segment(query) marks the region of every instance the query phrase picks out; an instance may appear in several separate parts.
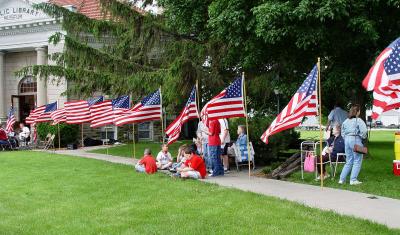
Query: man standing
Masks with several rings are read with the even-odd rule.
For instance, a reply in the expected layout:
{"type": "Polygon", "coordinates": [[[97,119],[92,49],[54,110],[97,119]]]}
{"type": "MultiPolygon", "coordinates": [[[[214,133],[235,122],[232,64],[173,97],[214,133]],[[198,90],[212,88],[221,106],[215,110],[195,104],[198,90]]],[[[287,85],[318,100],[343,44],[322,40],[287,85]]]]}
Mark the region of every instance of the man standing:
{"type": "Polygon", "coordinates": [[[197,135],[197,137],[201,144],[202,148],[202,152],[203,158],[206,164],[207,170],[211,170],[211,165],[208,152],[208,137],[207,132],[208,134],[208,129],[206,125],[201,121],[198,124],[198,128],[196,133],[197,135]]]}
{"type": "Polygon", "coordinates": [[[230,141],[230,138],[228,120],[226,119],[219,119],[219,121],[221,128],[220,138],[221,140],[221,158],[223,162],[224,172],[227,173],[228,173],[229,166],[228,149],[230,141]]]}
{"type": "Polygon", "coordinates": [[[333,127],[337,125],[342,126],[343,122],[348,118],[348,113],[340,107],[341,106],[337,103],[334,108],[330,113],[328,117],[328,119],[327,130],[331,130],[333,127]]]}
{"type": "Polygon", "coordinates": [[[220,124],[218,120],[210,120],[208,126],[209,130],[207,131],[208,137],[208,150],[209,156],[211,160],[212,166],[212,174],[208,176],[215,176],[224,175],[224,172],[220,157],[221,147],[221,141],[219,136],[221,132],[221,129],[220,124]]]}

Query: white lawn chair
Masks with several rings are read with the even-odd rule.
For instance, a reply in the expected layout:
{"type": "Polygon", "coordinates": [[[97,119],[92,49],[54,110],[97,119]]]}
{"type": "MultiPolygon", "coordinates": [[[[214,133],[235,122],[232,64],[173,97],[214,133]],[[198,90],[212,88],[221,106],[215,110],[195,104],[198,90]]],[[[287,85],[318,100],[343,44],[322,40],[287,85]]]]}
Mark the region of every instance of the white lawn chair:
{"type": "MultiPolygon", "coordinates": [[[[246,166],[248,165],[248,161],[247,156],[242,158],[241,155],[239,148],[237,147],[235,143],[230,147],[233,148],[235,157],[235,162],[237,170],[238,172],[240,166],[246,166]]],[[[255,152],[252,144],[251,142],[249,143],[250,149],[250,163],[252,163],[253,167],[252,167],[254,171],[255,168],[255,162],[254,158],[255,152]]]]}
{"type": "Polygon", "coordinates": [[[336,173],[338,164],[345,164],[346,162],[346,157],[345,153],[338,153],[336,159],[337,160],[333,159],[333,161],[332,160],[332,156],[331,158],[331,162],[335,162],[333,163],[335,163],[334,170],[333,179],[336,175],[336,173]],[[344,161],[339,161],[339,157],[342,156],[344,157],[344,161]]]}

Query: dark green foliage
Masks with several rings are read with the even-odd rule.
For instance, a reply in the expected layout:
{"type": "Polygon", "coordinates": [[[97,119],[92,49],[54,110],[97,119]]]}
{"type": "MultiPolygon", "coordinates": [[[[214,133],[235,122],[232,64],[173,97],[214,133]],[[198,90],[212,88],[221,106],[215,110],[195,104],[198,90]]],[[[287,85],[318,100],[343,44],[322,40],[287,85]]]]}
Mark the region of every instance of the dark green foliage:
{"type": "MultiPolygon", "coordinates": [[[[76,142],[79,138],[79,126],[77,125],[73,125],[61,123],[60,125],[59,123],[61,142],[61,147],[66,147],[67,144],[76,143],[76,142]]],[[[45,140],[46,137],[48,133],[54,134],[56,135],[54,143],[57,148],[58,146],[58,129],[57,125],[51,125],[48,123],[39,123],[37,126],[37,130],[38,136],[40,140],[45,140]]]]}

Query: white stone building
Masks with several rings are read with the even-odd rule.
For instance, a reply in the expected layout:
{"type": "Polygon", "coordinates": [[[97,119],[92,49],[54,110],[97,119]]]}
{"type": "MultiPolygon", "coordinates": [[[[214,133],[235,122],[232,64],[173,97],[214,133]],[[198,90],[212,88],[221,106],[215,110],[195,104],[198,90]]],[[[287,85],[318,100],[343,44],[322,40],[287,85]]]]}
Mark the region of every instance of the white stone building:
{"type": "MultiPolygon", "coordinates": [[[[21,77],[16,76],[15,72],[26,66],[49,64],[53,63],[47,56],[53,53],[63,51],[63,42],[53,45],[48,43],[49,36],[57,32],[61,31],[61,23],[41,12],[34,9],[31,4],[44,1],[36,0],[37,1],[18,0],[0,0],[0,114],[0,121],[4,121],[11,106],[14,107],[17,121],[23,122],[33,108],[52,102],[59,101],[61,109],[65,101],[70,100],[61,94],[67,89],[68,84],[64,79],[59,83],[55,83],[31,76],[21,77]]],[[[99,8],[99,4],[97,0],[51,0],[52,2],[79,12],[86,15],[91,18],[97,18],[101,17],[101,12],[99,8]]],[[[152,130],[155,128],[153,123],[143,123],[137,128],[139,138],[145,140],[154,140],[159,138],[159,134],[152,130]]],[[[119,136],[117,127],[108,127],[109,138],[117,139],[123,134],[121,129],[119,136]]],[[[98,136],[104,136],[105,128],[95,130],[98,136]]],[[[89,134],[89,128],[85,128],[89,134]]]]}

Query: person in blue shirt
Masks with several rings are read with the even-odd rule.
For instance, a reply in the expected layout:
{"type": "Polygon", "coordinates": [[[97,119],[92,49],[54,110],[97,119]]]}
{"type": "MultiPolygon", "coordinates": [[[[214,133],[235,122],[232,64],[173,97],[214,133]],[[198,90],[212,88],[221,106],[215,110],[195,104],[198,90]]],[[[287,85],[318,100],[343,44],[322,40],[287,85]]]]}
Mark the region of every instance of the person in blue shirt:
{"type": "MultiPolygon", "coordinates": [[[[332,162],[336,162],[336,160],[340,161],[344,161],[345,160],[343,156],[339,156],[339,159],[335,159],[338,158],[337,154],[340,153],[345,153],[345,143],[343,138],[341,135],[341,126],[336,124],[333,128],[332,132],[332,136],[327,140],[327,144],[328,144],[325,150],[325,153],[323,157],[323,163],[329,162],[330,159],[332,162]]],[[[326,164],[323,164],[323,174],[322,174],[324,178],[325,179],[331,176],[330,175],[326,173],[326,164]]],[[[321,168],[317,166],[317,168],[319,175],[316,180],[320,180],[321,174],[321,168]]],[[[317,162],[320,163],[320,158],[317,158],[317,162]]]]}
{"type": "Polygon", "coordinates": [[[344,184],[348,175],[351,170],[350,181],[350,185],[357,185],[363,183],[357,180],[361,168],[363,155],[359,153],[353,151],[355,144],[363,146],[362,139],[365,139],[367,135],[367,127],[364,121],[359,118],[360,112],[360,105],[353,105],[350,110],[348,119],[346,119],[342,125],[342,135],[345,141],[346,163],[341,173],[340,177],[339,184],[344,184]]]}
{"type": "Polygon", "coordinates": [[[337,103],[334,108],[330,113],[328,116],[328,119],[327,130],[330,130],[337,125],[339,125],[341,126],[348,116],[348,113],[340,107],[339,103],[337,103]]]}
{"type": "Polygon", "coordinates": [[[237,130],[238,138],[236,142],[236,145],[240,152],[240,157],[242,160],[243,161],[247,161],[248,159],[248,154],[247,141],[247,137],[246,133],[245,126],[241,125],[239,125],[237,130]]]}

